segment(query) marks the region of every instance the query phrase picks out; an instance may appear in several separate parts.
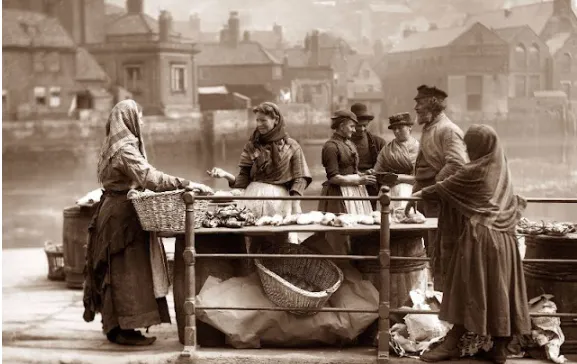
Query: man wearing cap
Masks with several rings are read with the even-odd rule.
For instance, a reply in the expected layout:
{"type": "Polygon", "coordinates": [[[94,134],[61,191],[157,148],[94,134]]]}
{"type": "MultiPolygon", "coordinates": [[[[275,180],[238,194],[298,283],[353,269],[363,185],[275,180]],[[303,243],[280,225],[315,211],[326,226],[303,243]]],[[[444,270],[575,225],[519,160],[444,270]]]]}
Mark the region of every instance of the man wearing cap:
{"type": "MultiPolygon", "coordinates": [[[[359,157],[359,173],[365,173],[373,169],[376,163],[378,155],[382,148],[386,145],[386,141],[382,138],[372,133],[367,131],[367,126],[374,118],[374,116],[370,114],[366,105],[361,103],[356,103],[351,106],[351,111],[355,114],[358,121],[352,139],[351,138],[357,149],[359,157]]],[[[379,191],[378,186],[374,185],[375,186],[367,186],[367,191],[370,196],[377,196],[379,191]]],[[[376,207],[376,201],[372,201],[373,209],[376,207]]]]}
{"type": "MultiPolygon", "coordinates": [[[[413,187],[413,193],[419,192],[423,188],[434,184],[447,178],[468,162],[468,157],[463,139],[463,131],[447,117],[444,111],[446,107],[445,101],[448,95],[443,91],[433,86],[421,85],[415,98],[416,104],[415,108],[418,124],[423,125],[420,143],[420,147],[415,166],[415,183],[413,187]]],[[[430,231],[426,240],[428,255],[434,259],[433,266],[434,281],[435,289],[442,290],[444,270],[451,253],[451,247],[439,247],[436,231],[430,231]]],[[[437,202],[424,201],[417,203],[426,217],[438,217],[439,211],[439,206],[437,202]]],[[[406,207],[407,212],[415,206],[415,202],[409,202],[406,207]]]]}

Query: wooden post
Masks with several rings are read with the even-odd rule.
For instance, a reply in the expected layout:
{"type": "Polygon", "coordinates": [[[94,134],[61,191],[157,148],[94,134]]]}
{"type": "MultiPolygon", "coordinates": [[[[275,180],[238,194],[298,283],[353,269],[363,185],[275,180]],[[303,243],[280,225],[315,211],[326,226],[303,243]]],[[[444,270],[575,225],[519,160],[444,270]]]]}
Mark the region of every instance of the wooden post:
{"type": "Polygon", "coordinates": [[[195,265],[195,259],[196,255],[195,246],[195,213],[193,207],[195,197],[192,192],[185,192],[183,196],[186,205],[185,220],[185,247],[183,255],[183,259],[185,264],[185,296],[184,309],[185,317],[184,340],[184,349],[180,356],[191,357],[196,353],[197,340],[195,306],[195,292],[196,288],[195,265]]]}
{"type": "Polygon", "coordinates": [[[390,226],[389,222],[390,206],[390,198],[389,194],[390,190],[388,186],[384,186],[380,188],[379,201],[381,205],[380,245],[379,254],[380,278],[379,302],[378,339],[377,364],[389,364],[389,328],[390,324],[389,320],[390,310],[390,226]]]}

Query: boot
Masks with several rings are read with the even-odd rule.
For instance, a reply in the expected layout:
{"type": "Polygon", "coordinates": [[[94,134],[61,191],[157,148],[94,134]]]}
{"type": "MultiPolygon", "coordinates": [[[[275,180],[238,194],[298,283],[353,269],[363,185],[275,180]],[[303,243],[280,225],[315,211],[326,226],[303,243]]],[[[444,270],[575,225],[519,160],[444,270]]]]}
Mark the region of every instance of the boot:
{"type": "Polygon", "coordinates": [[[507,359],[508,353],[509,353],[508,346],[510,339],[509,337],[493,337],[494,344],[487,354],[488,359],[492,361],[493,363],[498,364],[505,364],[507,359]]]}
{"type": "Polygon", "coordinates": [[[113,343],[120,345],[133,346],[146,346],[150,345],[156,341],[156,337],[146,337],[138,331],[132,330],[123,330],[118,327],[113,329],[106,335],[108,340],[113,343]]]}
{"type": "Polygon", "coordinates": [[[446,360],[459,359],[460,357],[460,351],[458,347],[459,342],[461,338],[466,332],[465,328],[459,325],[455,325],[447,334],[443,342],[438,346],[424,353],[420,357],[420,359],[427,362],[437,362],[446,360]]]}

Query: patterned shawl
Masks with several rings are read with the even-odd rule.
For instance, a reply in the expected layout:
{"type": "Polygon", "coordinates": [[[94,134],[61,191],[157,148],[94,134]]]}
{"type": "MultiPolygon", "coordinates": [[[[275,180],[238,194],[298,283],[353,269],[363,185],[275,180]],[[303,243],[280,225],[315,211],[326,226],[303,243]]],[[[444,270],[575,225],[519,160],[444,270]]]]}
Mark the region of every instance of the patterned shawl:
{"type": "Polygon", "coordinates": [[[289,137],[285,129],[285,121],[277,105],[269,102],[262,103],[272,108],[278,117],[278,122],[271,131],[263,135],[256,128],[249,141],[245,146],[240,157],[239,167],[251,167],[251,179],[261,182],[275,184],[283,184],[298,178],[306,178],[310,184],[312,178],[302,150],[299,144],[289,137]]]}
{"type": "Polygon", "coordinates": [[[144,145],[141,134],[138,111],[138,107],[135,101],[127,99],[122,101],[115,105],[110,114],[106,126],[106,136],[101,148],[97,171],[98,180],[102,183],[104,176],[104,171],[118,151],[124,146],[128,144],[133,144],[138,147],[144,158],[146,158],[144,145]]]}
{"type": "Polygon", "coordinates": [[[414,171],[414,167],[419,150],[419,143],[414,137],[410,137],[406,142],[400,142],[396,139],[395,139],[388,143],[381,152],[383,160],[383,164],[387,170],[382,172],[390,172],[398,174],[405,174],[412,175],[414,171]]]}
{"type": "Polygon", "coordinates": [[[464,139],[471,162],[464,166],[455,174],[441,182],[437,183],[437,191],[442,198],[470,220],[473,225],[480,224],[497,231],[513,231],[521,216],[526,206],[526,201],[522,198],[515,195],[506,158],[498,137],[494,129],[486,125],[472,125],[465,135],[464,139]]]}

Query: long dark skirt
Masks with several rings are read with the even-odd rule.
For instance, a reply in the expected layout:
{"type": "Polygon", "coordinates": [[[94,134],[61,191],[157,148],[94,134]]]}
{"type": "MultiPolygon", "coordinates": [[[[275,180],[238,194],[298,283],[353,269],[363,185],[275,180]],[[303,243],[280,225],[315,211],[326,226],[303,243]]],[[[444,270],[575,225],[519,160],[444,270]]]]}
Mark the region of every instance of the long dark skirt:
{"type": "Polygon", "coordinates": [[[104,334],[115,328],[128,329],[144,328],[162,323],[171,323],[166,298],[155,299],[149,249],[149,234],[142,230],[139,220],[131,202],[122,194],[117,195],[105,193],[103,200],[97,210],[89,230],[89,240],[87,254],[86,277],[84,291],[85,321],[93,321],[95,312],[101,313],[104,334]]]}
{"type": "Polygon", "coordinates": [[[466,329],[477,334],[504,337],[520,334],[529,334],[531,326],[522,262],[517,246],[516,238],[512,233],[495,231],[480,225],[475,227],[466,223],[463,235],[455,244],[452,256],[448,264],[439,318],[450,323],[464,325],[466,329]]]}

